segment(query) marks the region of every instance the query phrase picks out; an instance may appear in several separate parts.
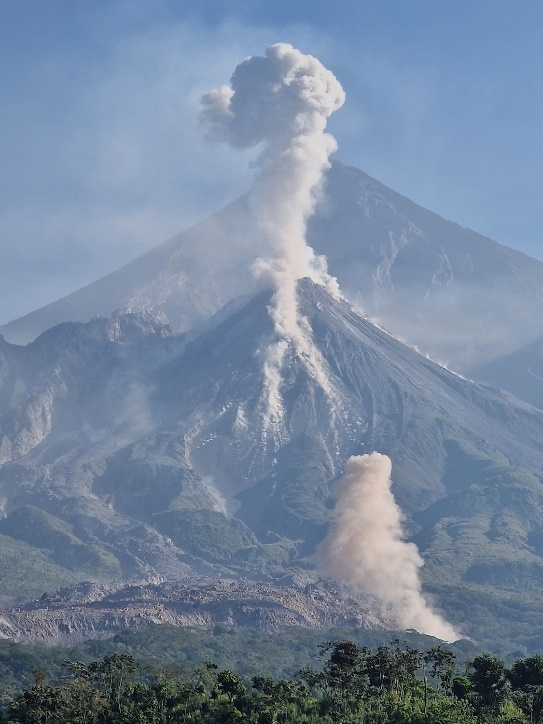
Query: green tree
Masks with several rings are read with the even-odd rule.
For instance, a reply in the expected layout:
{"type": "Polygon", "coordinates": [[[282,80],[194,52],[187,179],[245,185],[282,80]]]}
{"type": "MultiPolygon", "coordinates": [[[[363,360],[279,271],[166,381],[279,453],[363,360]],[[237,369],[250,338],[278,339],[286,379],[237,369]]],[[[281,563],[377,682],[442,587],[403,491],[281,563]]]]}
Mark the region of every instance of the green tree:
{"type": "Polygon", "coordinates": [[[328,642],[319,646],[321,657],[328,656],[322,672],[317,674],[309,669],[299,672],[304,681],[311,687],[317,686],[323,693],[325,698],[322,711],[330,714],[331,718],[338,723],[348,721],[351,716],[360,709],[367,693],[369,685],[367,660],[370,652],[366,649],[361,649],[352,641],[345,640],[328,642]]]}
{"type": "Polygon", "coordinates": [[[515,661],[512,668],[508,673],[508,678],[511,684],[515,701],[525,714],[530,717],[530,723],[538,723],[542,721],[543,715],[543,656],[538,655],[515,661]]]}
{"type": "Polygon", "coordinates": [[[217,682],[219,691],[227,696],[231,702],[237,698],[245,694],[245,688],[241,678],[230,670],[220,670],[217,675],[217,682]]]}
{"type": "Polygon", "coordinates": [[[452,691],[453,695],[456,700],[464,700],[468,699],[471,691],[471,682],[467,677],[463,676],[454,676],[452,683],[452,691]]]}
{"type": "Polygon", "coordinates": [[[65,699],[60,689],[53,686],[33,686],[13,699],[8,708],[8,722],[15,724],[64,724],[70,720],[70,713],[65,699]]]}
{"type": "Polygon", "coordinates": [[[485,653],[474,658],[467,666],[467,676],[471,684],[473,701],[480,716],[486,716],[495,717],[499,709],[499,705],[505,699],[507,683],[504,662],[488,653],[485,653]]]}
{"type": "Polygon", "coordinates": [[[139,669],[139,665],[133,657],[125,654],[112,654],[90,664],[88,670],[96,687],[106,701],[102,717],[107,720],[109,716],[113,722],[117,719],[122,722],[122,716],[130,707],[129,696],[134,683],[134,676],[139,669]],[[106,716],[106,707],[109,712],[106,716]]]}
{"type": "Polygon", "coordinates": [[[430,667],[429,672],[432,678],[437,682],[438,688],[446,693],[451,693],[456,666],[455,661],[455,656],[450,650],[444,649],[439,645],[429,649],[424,655],[424,662],[430,667]]]}

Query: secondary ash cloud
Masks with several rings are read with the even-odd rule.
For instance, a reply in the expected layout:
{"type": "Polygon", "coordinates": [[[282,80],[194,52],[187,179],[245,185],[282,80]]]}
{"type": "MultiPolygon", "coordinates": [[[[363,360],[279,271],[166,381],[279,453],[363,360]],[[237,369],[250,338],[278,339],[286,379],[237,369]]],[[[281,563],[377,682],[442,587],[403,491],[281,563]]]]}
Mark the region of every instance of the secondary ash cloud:
{"type": "Polygon", "coordinates": [[[316,58],[302,53],[288,44],[280,43],[268,47],[264,56],[248,57],[237,66],[227,86],[223,86],[203,96],[201,100],[201,120],[211,141],[225,142],[240,150],[262,145],[256,161],[257,175],[252,201],[258,247],[264,254],[254,262],[254,274],[275,289],[270,312],[279,341],[268,348],[264,365],[268,407],[268,421],[279,420],[282,412],[280,390],[281,370],[286,353],[291,343],[311,376],[331,398],[332,394],[324,362],[312,342],[308,323],[298,312],[295,282],[306,275],[324,286],[336,297],[339,293],[337,282],[327,272],[325,259],[316,255],[306,242],[306,220],[312,214],[323,173],[329,166],[329,156],[337,147],[335,139],[325,132],[328,117],[344,103],[345,95],[339,82],[316,58]]]}
{"type": "Polygon", "coordinates": [[[318,565],[331,576],[376,597],[388,614],[392,613],[402,628],[413,628],[420,632],[451,642],[461,637],[450,624],[432,610],[422,595],[419,570],[423,563],[415,544],[405,541],[402,526],[402,513],[391,491],[391,460],[385,455],[375,452],[359,456],[352,456],[347,462],[343,476],[336,484],[334,491],[336,521],[325,540],[317,548],[318,565]]]}

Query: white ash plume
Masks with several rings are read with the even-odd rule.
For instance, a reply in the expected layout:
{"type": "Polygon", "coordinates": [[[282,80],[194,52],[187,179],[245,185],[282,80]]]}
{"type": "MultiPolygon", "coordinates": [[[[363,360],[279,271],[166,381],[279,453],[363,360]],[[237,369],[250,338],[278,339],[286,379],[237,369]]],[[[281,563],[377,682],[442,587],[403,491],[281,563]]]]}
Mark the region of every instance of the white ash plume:
{"type": "Polygon", "coordinates": [[[343,477],[336,483],[334,491],[336,521],[325,540],[317,548],[318,565],[337,580],[364,591],[378,599],[387,613],[394,615],[401,627],[408,628],[451,642],[461,637],[450,624],[432,610],[422,595],[419,569],[424,564],[415,544],[405,541],[402,526],[402,513],[391,491],[391,460],[385,455],[375,452],[360,456],[351,456],[347,462],[343,477]]]}
{"type": "Polygon", "coordinates": [[[282,364],[289,344],[293,346],[311,376],[330,398],[332,393],[324,361],[312,342],[308,323],[299,314],[296,295],[296,281],[305,276],[322,285],[336,297],[339,292],[337,281],[328,274],[324,257],[317,256],[306,242],[306,227],[309,216],[313,213],[323,172],[329,167],[329,156],[337,147],[335,139],[325,132],[327,118],[344,103],[345,95],[339,82],[316,58],[302,53],[288,44],[280,43],[268,47],[264,56],[248,57],[237,66],[228,85],[202,96],[201,118],[210,140],[226,142],[236,148],[245,149],[261,144],[262,148],[256,160],[257,176],[252,202],[259,249],[264,250],[253,266],[255,275],[274,289],[270,313],[279,342],[268,348],[264,365],[266,394],[268,405],[267,422],[278,420],[283,415],[280,389],[282,364]]]}

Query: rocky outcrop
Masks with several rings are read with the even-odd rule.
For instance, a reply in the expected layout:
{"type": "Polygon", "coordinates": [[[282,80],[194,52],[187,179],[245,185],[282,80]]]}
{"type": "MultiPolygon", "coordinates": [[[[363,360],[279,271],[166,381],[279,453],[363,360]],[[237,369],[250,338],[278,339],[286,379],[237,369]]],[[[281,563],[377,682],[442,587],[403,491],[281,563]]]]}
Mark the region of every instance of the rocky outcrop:
{"type": "Polygon", "coordinates": [[[89,583],[43,595],[40,599],[16,608],[0,611],[0,636],[19,642],[41,642],[49,644],[67,644],[86,639],[109,636],[126,629],[136,629],[158,624],[212,628],[217,625],[248,627],[271,632],[290,626],[300,626],[309,628],[356,627],[371,629],[394,627],[394,620],[380,617],[375,601],[368,597],[351,598],[332,584],[307,582],[300,585],[283,586],[266,582],[218,579],[193,578],[180,582],[100,585],[89,583]]]}

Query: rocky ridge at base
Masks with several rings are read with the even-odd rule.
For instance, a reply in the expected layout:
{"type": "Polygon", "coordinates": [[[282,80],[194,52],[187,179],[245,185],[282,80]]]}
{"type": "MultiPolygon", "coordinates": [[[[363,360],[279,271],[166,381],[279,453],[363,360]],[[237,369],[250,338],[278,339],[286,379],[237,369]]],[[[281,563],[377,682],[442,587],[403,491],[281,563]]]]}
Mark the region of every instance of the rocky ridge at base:
{"type": "Polygon", "coordinates": [[[288,626],[299,626],[309,628],[338,628],[393,629],[394,621],[380,616],[376,602],[368,596],[349,597],[335,584],[323,582],[284,586],[273,583],[258,581],[194,578],[178,582],[93,584],[88,581],[72,588],[59,589],[54,594],[46,593],[39,599],[20,606],[0,611],[0,636],[19,642],[58,644],[70,644],[87,639],[111,636],[126,629],[137,629],[159,624],[212,628],[218,625],[255,628],[262,631],[273,632],[288,626]]]}

